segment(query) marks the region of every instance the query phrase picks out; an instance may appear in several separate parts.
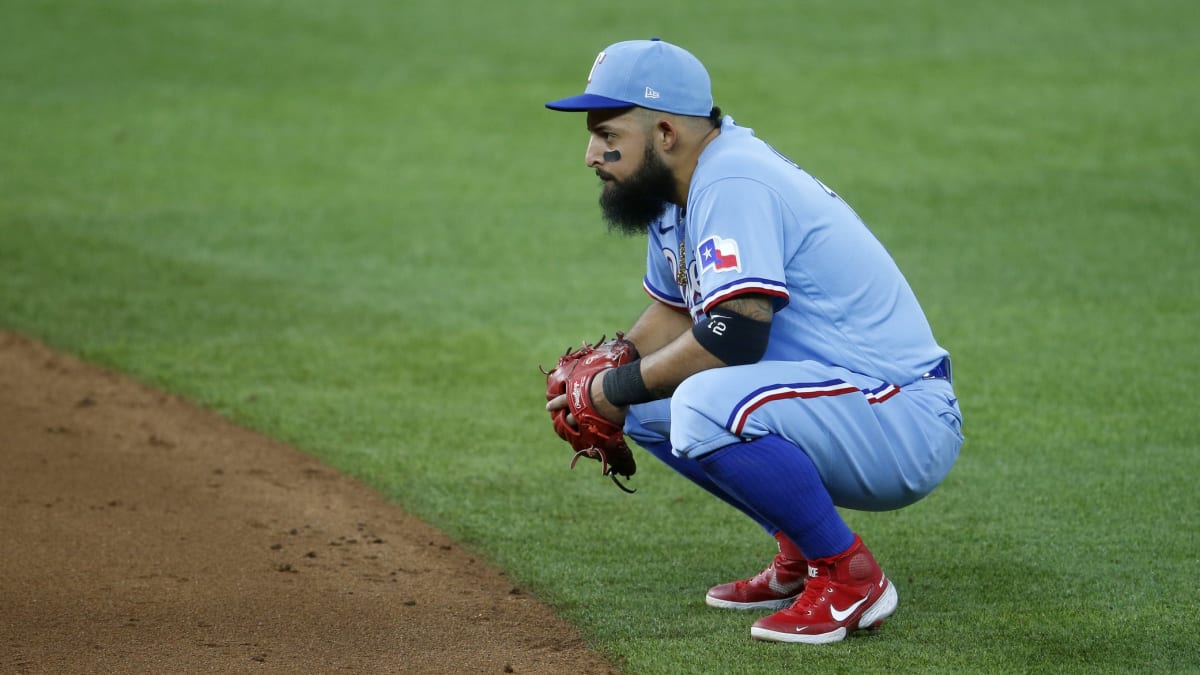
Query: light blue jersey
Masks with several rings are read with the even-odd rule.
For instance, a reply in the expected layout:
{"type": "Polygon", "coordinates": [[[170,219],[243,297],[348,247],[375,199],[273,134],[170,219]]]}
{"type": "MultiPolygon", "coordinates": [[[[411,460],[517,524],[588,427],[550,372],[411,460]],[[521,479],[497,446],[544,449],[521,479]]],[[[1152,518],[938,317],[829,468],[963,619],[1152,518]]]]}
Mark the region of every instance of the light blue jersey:
{"type": "Polygon", "coordinates": [[[686,213],[673,205],[661,221],[651,226],[645,289],[660,302],[689,310],[697,322],[719,302],[743,294],[760,294],[774,298],[776,314],[765,360],[819,361],[900,384],[912,382],[938,364],[948,353],[937,344],[914,293],[888,253],[852,209],[830,189],[726,116],[719,136],[704,149],[692,178],[686,213]],[[686,252],[686,281],[682,286],[679,262],[680,249],[686,252]]]}
{"type": "Polygon", "coordinates": [[[693,174],[686,210],[673,206],[650,228],[645,289],[656,300],[689,312],[696,322],[721,302],[746,293],[769,296],[776,310],[766,353],[760,363],[703,371],[682,383],[671,400],[632,406],[625,430],[643,446],[669,439],[676,455],[694,459],[731,444],[773,434],[789,439],[811,456],[836,504],[870,510],[897,508],[922,498],[942,480],[955,461],[961,442],[961,416],[948,376],[948,352],[937,343],[915,295],[890,255],[853,210],[833,191],[726,116],[719,135],[703,151],[693,174]]]}

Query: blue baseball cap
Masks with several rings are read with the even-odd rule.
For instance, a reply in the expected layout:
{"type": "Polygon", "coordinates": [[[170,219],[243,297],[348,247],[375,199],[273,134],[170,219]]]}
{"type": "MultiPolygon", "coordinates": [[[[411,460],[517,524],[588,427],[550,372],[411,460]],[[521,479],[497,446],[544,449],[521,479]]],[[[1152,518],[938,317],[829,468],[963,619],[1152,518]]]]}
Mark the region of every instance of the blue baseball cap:
{"type": "Polygon", "coordinates": [[[654,37],[650,40],[625,41],[613,44],[599,53],[593,65],[583,94],[546,103],[546,107],[553,110],[574,112],[635,106],[683,115],[708,117],[713,107],[710,78],[703,64],[688,51],[654,37]]]}

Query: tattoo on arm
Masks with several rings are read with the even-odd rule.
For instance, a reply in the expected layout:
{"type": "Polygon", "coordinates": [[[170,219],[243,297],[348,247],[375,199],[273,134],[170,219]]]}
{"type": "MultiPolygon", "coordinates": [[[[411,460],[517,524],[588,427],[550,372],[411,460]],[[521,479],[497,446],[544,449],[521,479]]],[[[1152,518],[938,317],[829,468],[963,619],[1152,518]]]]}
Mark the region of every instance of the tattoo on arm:
{"type": "Polygon", "coordinates": [[[761,296],[750,295],[732,298],[719,304],[718,307],[724,308],[755,320],[768,322],[772,320],[774,312],[770,300],[761,296]]]}

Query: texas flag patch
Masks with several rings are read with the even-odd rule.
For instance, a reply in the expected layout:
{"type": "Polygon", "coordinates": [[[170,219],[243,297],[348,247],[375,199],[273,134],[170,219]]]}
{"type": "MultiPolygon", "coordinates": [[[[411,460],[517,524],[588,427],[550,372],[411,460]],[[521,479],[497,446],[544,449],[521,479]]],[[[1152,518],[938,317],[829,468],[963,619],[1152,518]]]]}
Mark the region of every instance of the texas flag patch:
{"type": "Polygon", "coordinates": [[[698,247],[697,251],[702,271],[713,269],[718,272],[727,271],[741,271],[737,242],[733,239],[724,239],[715,235],[703,241],[698,247]]]}

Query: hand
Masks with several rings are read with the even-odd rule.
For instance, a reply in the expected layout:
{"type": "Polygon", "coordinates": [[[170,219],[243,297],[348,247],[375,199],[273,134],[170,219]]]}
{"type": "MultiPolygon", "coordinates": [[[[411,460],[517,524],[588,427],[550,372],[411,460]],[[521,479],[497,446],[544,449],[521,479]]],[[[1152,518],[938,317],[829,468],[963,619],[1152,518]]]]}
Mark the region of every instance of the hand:
{"type": "MultiPolygon", "coordinates": [[[[555,411],[568,408],[567,396],[564,393],[549,401],[546,405],[546,410],[553,415],[555,411]]],[[[579,427],[573,415],[568,411],[566,418],[569,425],[574,428],[579,427]]]]}
{"type": "Polygon", "coordinates": [[[590,391],[591,400],[596,412],[615,424],[623,427],[628,407],[618,407],[610,403],[604,395],[603,382],[609,371],[601,371],[592,379],[590,391]]]}

